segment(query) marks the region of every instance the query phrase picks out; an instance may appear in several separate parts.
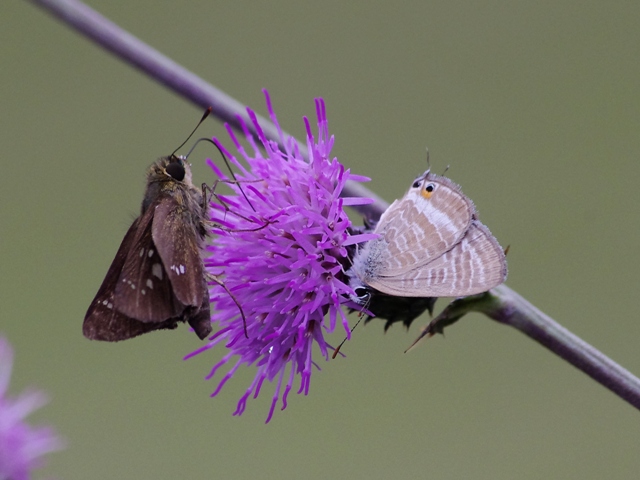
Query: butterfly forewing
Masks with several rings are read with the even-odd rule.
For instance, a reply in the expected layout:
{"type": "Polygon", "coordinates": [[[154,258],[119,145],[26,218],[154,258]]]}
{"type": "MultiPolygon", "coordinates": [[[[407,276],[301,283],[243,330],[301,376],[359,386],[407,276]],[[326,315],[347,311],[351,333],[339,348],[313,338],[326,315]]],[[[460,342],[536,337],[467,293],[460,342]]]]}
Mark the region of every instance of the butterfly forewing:
{"type": "Polygon", "coordinates": [[[199,248],[196,229],[190,218],[190,212],[173,197],[164,196],[155,208],[152,229],[152,237],[163,263],[175,295],[180,302],[187,306],[199,307],[204,304],[203,299],[207,291],[206,284],[203,289],[203,265],[199,253],[199,248]]]}
{"type": "Polygon", "coordinates": [[[152,238],[152,229],[155,206],[162,201],[161,197],[148,208],[140,218],[136,235],[131,244],[116,287],[116,309],[127,316],[143,322],[156,322],[180,315],[185,308],[173,295],[171,282],[168,274],[152,238]]]}
{"type": "Polygon", "coordinates": [[[450,250],[427,264],[400,275],[381,276],[369,282],[370,286],[389,295],[423,297],[465,296],[484,292],[500,284],[505,280],[507,271],[504,252],[487,228],[478,221],[474,221],[461,241],[450,250]]]}

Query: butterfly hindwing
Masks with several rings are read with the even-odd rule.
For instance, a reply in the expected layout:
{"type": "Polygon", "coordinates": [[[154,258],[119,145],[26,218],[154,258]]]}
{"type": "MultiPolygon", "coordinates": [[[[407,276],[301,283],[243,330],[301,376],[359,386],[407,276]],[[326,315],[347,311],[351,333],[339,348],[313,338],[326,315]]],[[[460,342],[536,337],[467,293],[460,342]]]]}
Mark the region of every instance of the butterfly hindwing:
{"type": "Polygon", "coordinates": [[[137,219],[129,229],[123,240],[102,284],[90,306],[85,316],[83,324],[83,335],[91,340],[114,341],[125,340],[153,330],[173,328],[177,325],[175,321],[166,321],[158,323],[144,323],[131,318],[120,312],[115,307],[115,288],[126,260],[128,250],[137,230],[139,219],[137,219]]]}
{"type": "Polygon", "coordinates": [[[376,290],[392,295],[414,297],[426,297],[465,296],[484,292],[502,283],[506,278],[507,270],[504,252],[486,226],[476,220],[472,224],[461,241],[450,250],[426,264],[400,275],[379,276],[368,283],[376,290]]]}

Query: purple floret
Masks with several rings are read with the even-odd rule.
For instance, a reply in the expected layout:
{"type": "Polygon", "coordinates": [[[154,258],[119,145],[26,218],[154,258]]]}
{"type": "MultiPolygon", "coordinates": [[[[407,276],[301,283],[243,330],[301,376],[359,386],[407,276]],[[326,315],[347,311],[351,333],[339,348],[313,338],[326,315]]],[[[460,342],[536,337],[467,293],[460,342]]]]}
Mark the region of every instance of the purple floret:
{"type": "MultiPolygon", "coordinates": [[[[291,138],[284,137],[265,91],[269,114],[280,135],[279,143],[267,140],[253,111],[247,109],[250,118],[259,135],[261,151],[243,122],[244,136],[250,147],[248,153],[227,124],[227,130],[245,166],[214,139],[230,160],[241,171],[236,176],[240,184],[230,184],[236,195],[222,197],[225,206],[212,202],[212,220],[222,228],[213,228],[214,239],[205,259],[206,271],[222,280],[241,306],[246,318],[248,339],[245,335],[243,320],[237,305],[224,288],[212,283],[210,294],[215,310],[211,320],[220,327],[207,345],[187,357],[203,352],[221,343],[230,350],[213,368],[207,378],[212,378],[223,365],[228,369],[211,396],[215,396],[241,365],[255,365],[258,369],[255,378],[239,401],[234,415],[242,414],[250,395],[257,397],[265,379],[277,382],[267,422],[271,419],[278,399],[282,397],[282,409],[286,408],[288,395],[297,374],[301,377],[297,393],[308,394],[313,364],[319,368],[312,358],[313,343],[317,344],[323,358],[328,359],[332,347],[325,342],[324,334],[333,332],[339,321],[349,337],[350,332],[343,306],[354,292],[348,285],[344,272],[349,266],[346,246],[368,240],[372,235],[349,235],[350,222],[343,206],[371,203],[370,199],[339,197],[347,180],[366,181],[365,177],[353,175],[330,154],[334,138],[329,136],[324,101],[317,98],[318,137],[314,137],[308,120],[304,118],[307,134],[308,161],[303,159],[298,144],[291,138]]],[[[220,179],[229,180],[214,164],[209,163],[220,179]]]]}
{"type": "Polygon", "coordinates": [[[48,427],[33,427],[24,421],[28,415],[47,403],[46,397],[43,393],[36,391],[26,392],[16,398],[10,398],[7,393],[12,368],[13,354],[12,348],[6,339],[0,335],[0,479],[23,480],[28,480],[31,476],[32,471],[43,466],[45,454],[62,448],[62,443],[53,430],[48,427]]]}

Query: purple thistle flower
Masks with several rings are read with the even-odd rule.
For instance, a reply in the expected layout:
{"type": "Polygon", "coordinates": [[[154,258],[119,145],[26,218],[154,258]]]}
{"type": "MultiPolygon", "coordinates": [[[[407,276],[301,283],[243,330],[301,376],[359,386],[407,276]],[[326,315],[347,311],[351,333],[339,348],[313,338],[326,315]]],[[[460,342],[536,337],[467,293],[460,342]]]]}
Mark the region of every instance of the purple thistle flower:
{"type": "MultiPolygon", "coordinates": [[[[300,376],[299,393],[308,394],[313,364],[319,368],[312,358],[313,343],[317,343],[321,355],[327,360],[332,347],[325,342],[324,334],[333,332],[339,320],[350,337],[347,319],[341,307],[353,293],[343,272],[349,267],[346,247],[376,237],[371,235],[350,235],[348,229],[352,224],[343,210],[344,206],[372,203],[371,199],[339,197],[347,180],[365,181],[369,178],[354,175],[329,154],[335,140],[329,136],[324,101],[317,98],[318,137],[314,137],[308,119],[304,118],[307,134],[308,161],[303,159],[298,145],[292,137],[285,139],[265,90],[268,112],[280,135],[279,143],[267,140],[252,110],[246,109],[260,139],[260,149],[243,123],[244,136],[250,147],[248,153],[227,124],[227,130],[237,150],[248,166],[247,169],[214,138],[215,141],[241,172],[237,176],[240,185],[229,185],[237,195],[220,197],[224,205],[212,203],[212,220],[222,228],[214,228],[215,239],[209,247],[205,265],[210,274],[218,276],[240,304],[246,317],[248,338],[245,337],[243,321],[237,305],[223,287],[212,283],[210,296],[217,308],[211,319],[222,328],[210,338],[209,343],[185,358],[199,354],[223,342],[230,351],[214,367],[206,378],[211,379],[223,366],[228,368],[212,395],[216,395],[242,364],[257,366],[257,372],[253,381],[239,401],[234,415],[242,415],[249,396],[257,397],[265,380],[277,383],[266,422],[270,421],[279,397],[284,409],[296,375],[300,376]]],[[[220,179],[229,180],[211,161],[211,166],[220,179]]]]}
{"type": "Polygon", "coordinates": [[[13,354],[11,346],[5,338],[0,335],[0,479],[21,480],[26,480],[30,478],[30,472],[44,465],[43,455],[62,448],[62,443],[51,428],[45,427],[33,428],[24,422],[25,417],[35,410],[47,403],[45,395],[36,391],[26,392],[15,399],[11,399],[6,396],[12,368],[13,354]]]}

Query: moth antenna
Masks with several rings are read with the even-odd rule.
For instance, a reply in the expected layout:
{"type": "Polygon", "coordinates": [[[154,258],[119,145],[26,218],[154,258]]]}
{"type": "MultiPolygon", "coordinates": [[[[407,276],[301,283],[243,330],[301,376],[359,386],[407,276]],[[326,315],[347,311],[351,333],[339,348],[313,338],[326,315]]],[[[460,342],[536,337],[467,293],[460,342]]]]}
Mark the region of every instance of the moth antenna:
{"type": "Polygon", "coordinates": [[[212,144],[217,148],[221,155],[225,164],[231,175],[233,179],[233,183],[237,184],[244,198],[250,206],[255,213],[256,210],[246,195],[241,185],[241,182],[238,181],[224,153],[220,147],[212,140],[208,138],[199,138],[194,144],[188,153],[187,152],[186,159],[190,155],[197,145],[201,142],[208,142],[212,144]]]}
{"type": "Polygon", "coordinates": [[[426,159],[428,170],[429,171],[431,170],[430,161],[430,155],[428,147],[425,147],[426,151],[426,159]]]}
{"type": "Polygon", "coordinates": [[[174,150],[170,156],[171,157],[173,157],[177,151],[185,145],[193,135],[195,132],[204,121],[211,113],[212,111],[212,107],[208,107],[206,111],[204,113],[202,117],[195,127],[182,144],[174,150]]]}
{"type": "Polygon", "coordinates": [[[504,250],[504,255],[507,256],[510,249],[510,243],[504,250]]]}
{"type": "Polygon", "coordinates": [[[447,165],[445,169],[442,174],[443,177],[449,169],[450,167],[450,165],[447,165]]]}

